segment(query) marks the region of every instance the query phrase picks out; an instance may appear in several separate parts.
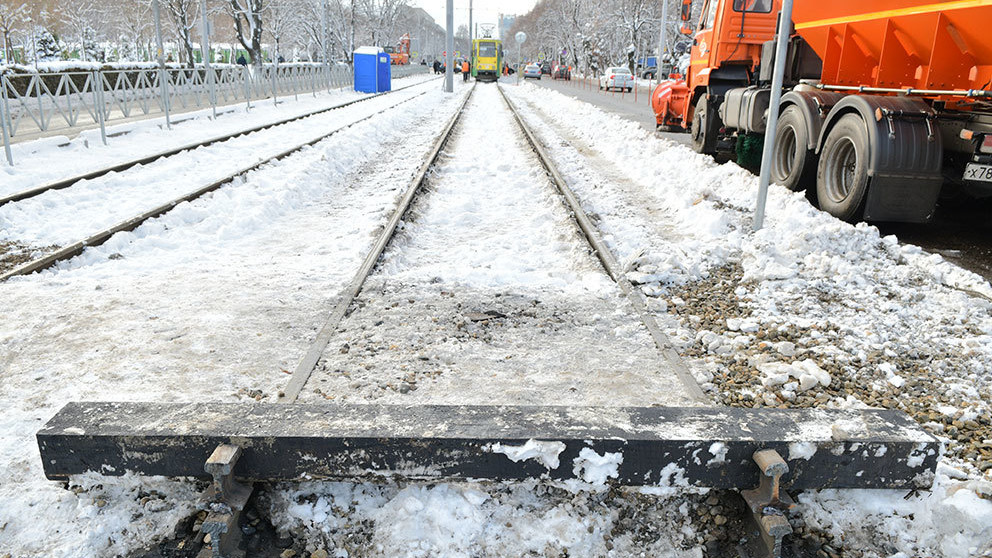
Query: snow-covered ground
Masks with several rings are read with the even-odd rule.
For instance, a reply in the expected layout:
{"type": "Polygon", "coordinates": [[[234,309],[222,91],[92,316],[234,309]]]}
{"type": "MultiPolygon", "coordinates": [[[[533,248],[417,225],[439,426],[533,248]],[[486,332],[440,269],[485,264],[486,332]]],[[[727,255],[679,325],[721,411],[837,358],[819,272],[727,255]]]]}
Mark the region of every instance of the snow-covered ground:
{"type": "Polygon", "coordinates": [[[733,164],[721,165],[577,100],[528,85],[508,90],[521,102],[588,211],[596,215],[612,249],[632,267],[628,277],[652,297],[658,314],[676,314],[681,326],[668,332],[694,367],[697,380],[722,403],[746,407],[775,406],[887,407],[905,410],[949,445],[932,492],[908,495],[901,492],[810,492],[800,495],[801,517],[831,538],[831,544],[869,556],[992,556],[992,421],[992,288],[983,279],[892,237],[881,237],[873,226],[848,225],[810,207],[802,195],[771,188],[765,227],[757,234],[751,230],[757,178],[733,164]],[[809,382],[801,378],[810,370],[827,381],[809,382]]]}
{"type": "MultiPolygon", "coordinates": [[[[321,91],[315,96],[308,93],[280,98],[278,107],[270,101],[253,101],[251,110],[244,103],[219,107],[217,121],[210,121],[212,112],[208,109],[175,115],[171,131],[165,131],[165,118],[155,118],[126,123],[107,127],[108,145],[104,146],[98,129],[84,131],[72,139],[64,136],[55,136],[30,142],[16,143],[12,146],[12,154],[16,165],[0,165],[0,196],[12,194],[55,181],[72,177],[120,163],[250,128],[271,123],[325,109],[367,96],[349,89],[321,91]]],[[[423,74],[394,80],[394,89],[422,82],[440,82],[423,74]]],[[[423,90],[419,88],[411,88],[399,93],[405,95],[412,89],[423,90]]]]}
{"type": "Polygon", "coordinates": [[[67,400],[246,400],[257,395],[272,400],[288,379],[285,372],[305,350],[335,295],[351,277],[404,186],[459,101],[433,88],[416,103],[357,125],[194,202],[182,204],[168,214],[65,263],[59,269],[0,284],[0,403],[5,411],[0,416],[0,556],[107,556],[123,554],[170,532],[195,501],[188,483],[169,481],[76,479],[73,492],[44,480],[34,439],[35,430],[67,400]]]}
{"type": "MultiPolygon", "coordinates": [[[[613,116],[550,90],[524,85],[508,89],[539,133],[633,280],[649,294],[652,306],[711,397],[719,402],[747,406],[890,406],[904,409],[948,443],[932,492],[812,490],[799,495],[796,526],[800,539],[823,542],[827,557],[992,556],[990,378],[992,367],[992,288],[980,278],[864,226],[850,226],[811,209],[802,197],[773,187],[765,230],[754,234],[749,224],[757,178],[731,164],[720,165],[613,116]]],[[[76,477],[68,490],[43,478],[33,433],[65,402],[75,400],[272,401],[354,271],[437,133],[467,91],[459,81],[454,96],[436,91],[273,164],[49,271],[0,283],[0,556],[124,556],[159,537],[168,537],[181,518],[193,512],[195,483],[164,479],[76,477]]],[[[651,343],[636,324],[610,328],[624,320],[622,303],[591,317],[587,309],[608,306],[614,296],[549,193],[540,193],[534,160],[515,149],[518,139],[490,85],[480,87],[459,137],[472,155],[459,157],[455,141],[443,163],[456,179],[437,178],[411,214],[351,317],[353,342],[330,345],[321,373],[356,376],[348,381],[332,377],[308,398],[448,400],[456,393],[444,375],[468,370],[475,351],[514,328],[544,327],[552,342],[588,339],[651,343]],[[403,320],[379,331],[371,315],[430,317],[440,318],[418,331],[403,320]],[[483,217],[488,208],[525,236],[504,236],[483,217]],[[410,354],[411,374],[397,374],[390,351],[410,354]],[[512,181],[487,180],[485,165],[502,166],[512,181]],[[497,158],[477,160],[486,145],[499,145],[497,158]],[[489,311],[520,319],[471,318],[489,311]],[[463,239],[453,231],[466,226],[479,234],[463,239]],[[409,345],[386,342],[394,332],[409,345]]],[[[618,457],[607,454],[570,465],[588,482],[408,485],[360,483],[301,483],[265,490],[262,506],[300,552],[327,551],[333,556],[714,556],[715,543],[733,538],[738,502],[726,494],[687,489],[674,471],[665,486],[625,488],[603,484],[618,457]]],[[[520,384],[502,383],[506,400],[597,396],[593,379],[573,378],[542,385],[512,360],[540,349],[541,337],[519,334],[505,372],[520,375],[520,384]]],[[[72,152],[74,160],[101,152],[124,158],[138,148],[120,142],[106,148],[91,143],[72,152]]],[[[502,448],[509,455],[551,458],[546,448],[502,448]]],[[[621,355],[606,353],[604,370],[616,367],[621,355]]],[[[646,360],[641,348],[628,351],[634,363],[646,360]]],[[[167,132],[148,129],[149,142],[167,132]]],[[[52,178],[39,164],[40,181],[52,178]]]]}

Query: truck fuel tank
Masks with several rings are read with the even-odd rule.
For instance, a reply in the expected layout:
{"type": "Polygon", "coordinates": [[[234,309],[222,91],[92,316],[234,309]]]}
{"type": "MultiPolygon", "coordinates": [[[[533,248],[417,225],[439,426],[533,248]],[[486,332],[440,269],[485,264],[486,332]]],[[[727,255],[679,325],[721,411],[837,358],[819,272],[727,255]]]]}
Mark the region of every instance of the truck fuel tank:
{"type": "Polygon", "coordinates": [[[766,114],[769,106],[771,89],[756,86],[728,90],[719,111],[723,123],[728,128],[747,132],[764,133],[766,125],[766,114]]]}

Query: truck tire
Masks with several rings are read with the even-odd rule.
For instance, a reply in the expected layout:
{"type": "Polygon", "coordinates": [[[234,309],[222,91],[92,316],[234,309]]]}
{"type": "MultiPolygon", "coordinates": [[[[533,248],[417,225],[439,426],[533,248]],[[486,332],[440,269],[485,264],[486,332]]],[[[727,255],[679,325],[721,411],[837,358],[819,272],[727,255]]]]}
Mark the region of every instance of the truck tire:
{"type": "Polygon", "coordinates": [[[709,137],[712,127],[708,109],[707,95],[703,94],[697,101],[694,111],[693,118],[690,127],[691,146],[698,153],[710,154],[713,151],[708,148],[707,144],[712,143],[709,137]]]}
{"type": "Polygon", "coordinates": [[[771,169],[771,180],[793,191],[806,191],[810,185],[814,183],[816,176],[816,156],[808,147],[809,130],[806,121],[799,108],[794,105],[789,105],[782,113],[777,122],[771,169]]]}
{"type": "Polygon", "coordinates": [[[870,148],[869,136],[865,123],[859,114],[850,113],[841,117],[830,131],[824,143],[817,169],[817,199],[821,209],[840,219],[850,222],[855,222],[861,219],[869,183],[868,171],[870,148]]]}

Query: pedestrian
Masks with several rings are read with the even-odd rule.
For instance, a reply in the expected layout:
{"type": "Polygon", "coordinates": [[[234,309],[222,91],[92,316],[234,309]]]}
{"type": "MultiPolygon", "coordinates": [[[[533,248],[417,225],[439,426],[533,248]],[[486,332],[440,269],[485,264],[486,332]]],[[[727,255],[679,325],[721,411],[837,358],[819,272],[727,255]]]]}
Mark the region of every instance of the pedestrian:
{"type": "Polygon", "coordinates": [[[434,75],[441,73],[441,64],[439,60],[435,58],[433,64],[434,75]]]}
{"type": "Polygon", "coordinates": [[[470,69],[470,65],[467,59],[463,61],[462,66],[463,82],[467,82],[469,79],[470,69]]]}
{"type": "Polygon", "coordinates": [[[237,59],[237,64],[243,66],[247,66],[247,62],[243,54],[239,54],[238,58],[237,59]]]}

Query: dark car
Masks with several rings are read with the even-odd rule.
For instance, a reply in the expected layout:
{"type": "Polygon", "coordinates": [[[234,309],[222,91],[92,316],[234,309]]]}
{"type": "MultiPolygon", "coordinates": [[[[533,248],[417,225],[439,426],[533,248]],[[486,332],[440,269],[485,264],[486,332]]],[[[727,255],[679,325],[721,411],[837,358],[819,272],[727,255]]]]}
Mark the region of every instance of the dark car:
{"type": "Polygon", "coordinates": [[[657,74],[657,67],[652,66],[645,68],[642,72],[642,79],[654,79],[657,74]]]}
{"type": "Polygon", "coordinates": [[[544,75],[544,74],[551,75],[552,71],[552,66],[550,61],[545,61],[540,64],[541,70],[541,74],[544,75]]]}
{"type": "Polygon", "coordinates": [[[559,79],[570,80],[571,76],[570,67],[563,65],[556,65],[553,70],[552,77],[554,79],[559,79]]]}

